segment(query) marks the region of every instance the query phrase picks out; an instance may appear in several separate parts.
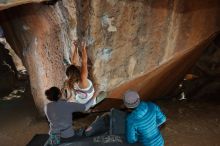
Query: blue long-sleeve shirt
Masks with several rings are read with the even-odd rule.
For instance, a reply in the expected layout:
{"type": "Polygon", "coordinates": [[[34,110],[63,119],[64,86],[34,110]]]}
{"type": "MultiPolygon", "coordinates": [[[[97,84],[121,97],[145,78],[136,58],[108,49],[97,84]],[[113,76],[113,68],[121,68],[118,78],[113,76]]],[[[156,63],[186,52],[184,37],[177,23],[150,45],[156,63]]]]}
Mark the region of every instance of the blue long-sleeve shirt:
{"type": "Polygon", "coordinates": [[[130,114],[127,116],[126,127],[126,133],[127,141],[130,143],[134,143],[138,141],[142,143],[145,146],[162,146],[164,145],[164,141],[162,136],[160,132],[158,127],[166,121],[166,117],[165,116],[161,111],[159,107],[155,104],[151,102],[141,102],[137,108],[130,114]]]}

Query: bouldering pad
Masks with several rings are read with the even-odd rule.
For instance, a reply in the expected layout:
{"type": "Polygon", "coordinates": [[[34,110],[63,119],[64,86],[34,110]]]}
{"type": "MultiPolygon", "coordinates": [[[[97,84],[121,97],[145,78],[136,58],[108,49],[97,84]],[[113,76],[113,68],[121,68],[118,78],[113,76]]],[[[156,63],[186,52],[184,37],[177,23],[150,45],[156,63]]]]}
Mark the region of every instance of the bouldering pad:
{"type": "MultiPolygon", "coordinates": [[[[113,146],[111,145],[118,146],[141,146],[141,144],[140,143],[130,144],[126,143],[124,138],[123,136],[115,135],[101,135],[103,136],[88,137],[78,138],[72,141],[73,142],[68,142],[60,144],[60,146],[113,146]]],[[[33,139],[26,145],[29,146],[43,146],[46,141],[47,140],[49,136],[46,134],[38,134],[33,137],[33,139]]]]}

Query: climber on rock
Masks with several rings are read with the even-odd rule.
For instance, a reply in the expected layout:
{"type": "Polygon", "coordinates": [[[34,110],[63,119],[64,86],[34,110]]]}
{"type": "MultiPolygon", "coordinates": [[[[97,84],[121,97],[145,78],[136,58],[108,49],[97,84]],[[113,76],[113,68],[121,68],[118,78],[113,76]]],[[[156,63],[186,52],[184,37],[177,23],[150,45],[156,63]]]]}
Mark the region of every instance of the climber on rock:
{"type": "MultiPolygon", "coordinates": [[[[83,104],[87,103],[94,95],[95,92],[94,87],[92,82],[88,77],[87,58],[86,43],[84,42],[82,42],[82,65],[80,69],[79,65],[80,66],[79,60],[78,47],[76,41],[74,43],[74,51],[72,59],[72,63],[66,70],[66,74],[68,79],[64,82],[64,86],[62,90],[64,98],[71,102],[75,102],[83,104]]],[[[96,98],[94,98],[93,105],[97,104],[96,103],[96,98]]]]}

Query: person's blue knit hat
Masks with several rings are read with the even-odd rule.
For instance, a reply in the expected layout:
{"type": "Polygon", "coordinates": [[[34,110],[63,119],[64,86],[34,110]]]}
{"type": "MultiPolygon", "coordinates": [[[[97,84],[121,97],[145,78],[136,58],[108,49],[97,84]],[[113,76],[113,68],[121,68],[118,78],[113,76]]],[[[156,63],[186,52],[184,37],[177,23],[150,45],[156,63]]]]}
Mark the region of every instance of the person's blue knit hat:
{"type": "Polygon", "coordinates": [[[135,108],[139,105],[140,101],[140,98],[137,92],[135,91],[134,91],[129,90],[125,92],[124,95],[123,102],[124,100],[124,105],[128,108],[135,108]]]}

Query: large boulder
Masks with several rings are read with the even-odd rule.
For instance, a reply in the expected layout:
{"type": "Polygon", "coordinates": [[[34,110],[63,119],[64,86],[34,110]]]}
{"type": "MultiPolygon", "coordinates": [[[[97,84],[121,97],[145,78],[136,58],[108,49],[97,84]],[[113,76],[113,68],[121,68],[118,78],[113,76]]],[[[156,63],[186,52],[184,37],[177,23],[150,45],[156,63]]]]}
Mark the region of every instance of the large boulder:
{"type": "Polygon", "coordinates": [[[46,101],[44,94],[45,89],[51,86],[57,86],[61,87],[65,77],[65,73],[66,64],[70,62],[71,54],[73,52],[72,43],[74,39],[86,39],[89,45],[88,52],[92,68],[90,73],[95,84],[96,90],[110,92],[109,97],[116,98],[120,98],[124,91],[128,89],[133,89],[138,90],[143,98],[147,97],[151,98],[162,95],[182,78],[187,71],[195,62],[200,55],[203,49],[211,40],[210,36],[219,31],[220,25],[218,17],[220,10],[220,0],[202,0],[185,1],[179,0],[176,1],[170,0],[78,0],[74,1],[70,0],[58,1],[54,6],[49,6],[41,4],[29,4],[2,11],[1,20],[7,39],[13,48],[19,55],[22,59],[30,75],[31,86],[36,105],[42,110],[43,105],[46,101]]]}

